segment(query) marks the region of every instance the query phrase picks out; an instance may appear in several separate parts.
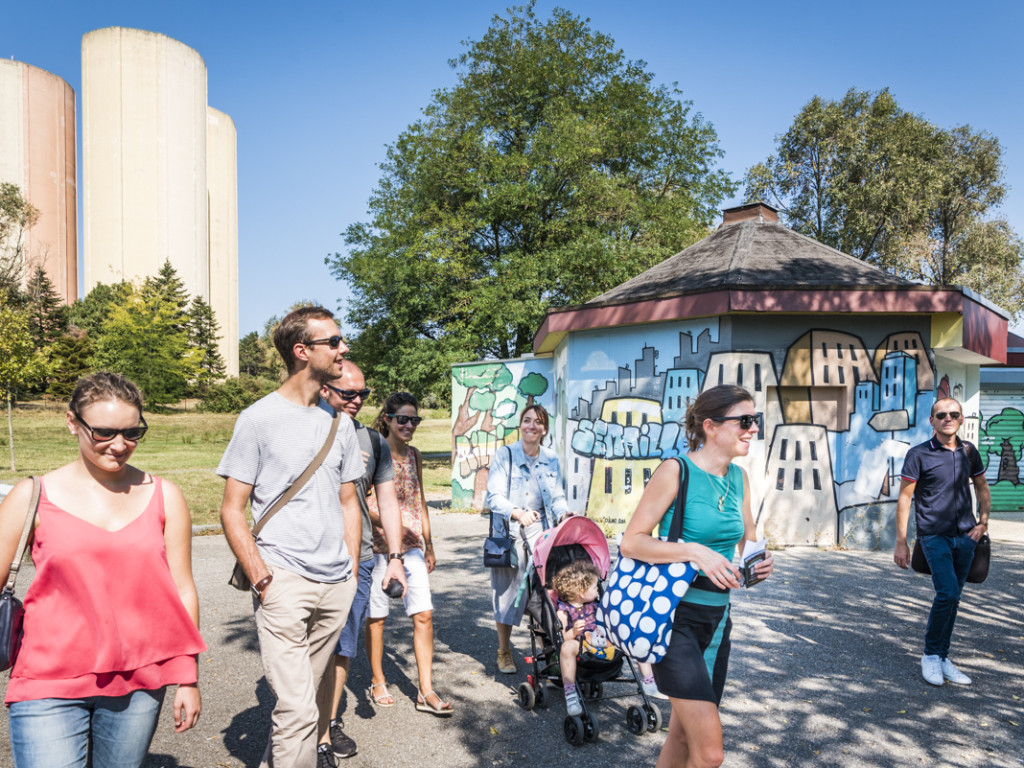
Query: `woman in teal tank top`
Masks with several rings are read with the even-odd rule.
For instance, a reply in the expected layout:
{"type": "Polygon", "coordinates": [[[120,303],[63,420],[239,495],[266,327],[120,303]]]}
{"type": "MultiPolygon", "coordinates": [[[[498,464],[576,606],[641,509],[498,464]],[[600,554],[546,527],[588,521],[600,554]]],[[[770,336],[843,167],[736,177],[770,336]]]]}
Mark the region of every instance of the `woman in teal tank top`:
{"type": "MultiPolygon", "coordinates": [[[[702,392],[687,409],[686,432],[690,450],[685,457],[689,477],[685,506],[682,542],[663,542],[651,535],[656,528],[659,536],[667,535],[681,478],[679,461],[664,461],[654,473],[626,529],[620,547],[620,555],[654,563],[691,562],[700,572],[676,609],[668,654],[653,668],[659,690],[670,697],[672,708],[667,736],[657,766],[685,766],[692,755],[700,765],[719,766],[724,759],[721,723],[718,710],[724,687],[730,648],[729,590],[741,586],[740,571],[732,562],[738,543],[756,540],[747,474],[731,461],[749,454],[751,443],[760,430],[760,417],[749,392],[739,386],[720,385],[702,392]]],[[[753,569],[763,579],[774,570],[771,553],[753,569]]]]}

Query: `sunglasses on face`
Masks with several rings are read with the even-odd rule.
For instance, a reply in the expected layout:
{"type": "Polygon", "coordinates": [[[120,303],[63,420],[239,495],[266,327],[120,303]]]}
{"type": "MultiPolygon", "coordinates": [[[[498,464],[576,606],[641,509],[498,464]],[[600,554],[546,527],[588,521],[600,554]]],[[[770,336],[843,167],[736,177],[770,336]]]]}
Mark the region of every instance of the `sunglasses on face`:
{"type": "Polygon", "coordinates": [[[941,421],[948,417],[953,420],[959,420],[962,414],[957,411],[952,411],[948,412],[938,412],[934,414],[934,418],[941,421]]]}
{"type": "Polygon", "coordinates": [[[411,422],[414,427],[419,425],[424,417],[393,414],[386,414],[386,418],[395,420],[400,425],[405,425],[411,422]]]}
{"type": "Polygon", "coordinates": [[[357,390],[341,389],[328,384],[326,386],[344,400],[349,401],[356,399],[357,397],[365,400],[369,395],[371,390],[368,388],[357,390]]]}
{"type": "Polygon", "coordinates": [[[745,414],[738,416],[726,416],[710,417],[714,421],[720,423],[727,421],[737,421],[742,430],[749,430],[752,426],[756,425],[760,428],[761,418],[759,414],[750,415],[745,414]]]}
{"type": "Polygon", "coordinates": [[[124,440],[128,442],[138,442],[146,434],[148,427],[143,417],[140,415],[141,426],[127,428],[125,429],[103,428],[98,427],[94,428],[87,424],[81,416],[76,413],[72,412],[76,419],[89,433],[93,441],[99,443],[109,442],[115,439],[119,434],[123,436],[124,440]]]}
{"type": "Polygon", "coordinates": [[[334,335],[329,338],[310,340],[302,342],[305,346],[326,345],[331,349],[336,349],[344,342],[344,338],[339,335],[334,335]]]}

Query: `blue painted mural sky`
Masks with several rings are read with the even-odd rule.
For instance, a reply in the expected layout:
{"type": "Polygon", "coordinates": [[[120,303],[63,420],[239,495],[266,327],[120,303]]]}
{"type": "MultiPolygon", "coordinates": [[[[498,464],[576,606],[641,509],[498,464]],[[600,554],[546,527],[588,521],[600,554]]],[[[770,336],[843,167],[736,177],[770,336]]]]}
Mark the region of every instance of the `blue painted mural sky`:
{"type": "MultiPolygon", "coordinates": [[[[492,17],[511,4],[508,0],[366,3],[314,0],[293,5],[255,0],[244,5],[183,0],[171,3],[59,0],[55,2],[6,2],[0,27],[0,54],[58,73],[80,93],[80,39],[91,29],[118,25],[159,31],[198,49],[209,69],[209,104],[231,115],[238,130],[240,333],[259,329],[268,316],[303,298],[342,308],[348,290],[329,275],[323,257],[344,248],[340,234],[349,223],[363,220],[386,145],[419,116],[434,89],[451,86],[455,75],[446,62],[464,50],[459,41],[480,39],[492,17]]],[[[1012,188],[1002,211],[1019,234],[1024,232],[1024,108],[1017,81],[1024,68],[1024,49],[1017,39],[1024,22],[1024,4],[1004,1],[905,3],[736,2],[726,5],[658,0],[573,0],[561,3],[537,2],[537,14],[545,17],[556,3],[591,18],[593,27],[613,37],[630,58],[645,60],[657,83],[675,83],[718,132],[725,155],[721,164],[737,178],[771,152],[773,139],[813,95],[839,99],[850,87],[873,90],[889,86],[902,106],[946,127],[966,123],[997,135],[1005,148],[1006,179],[1012,188]]]]}

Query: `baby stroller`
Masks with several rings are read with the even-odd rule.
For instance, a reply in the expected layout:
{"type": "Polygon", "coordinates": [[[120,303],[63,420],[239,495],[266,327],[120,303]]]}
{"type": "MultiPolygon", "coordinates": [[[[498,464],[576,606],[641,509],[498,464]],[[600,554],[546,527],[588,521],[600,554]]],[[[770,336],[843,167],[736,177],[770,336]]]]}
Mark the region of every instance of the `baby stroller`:
{"type": "MultiPolygon", "coordinates": [[[[525,580],[525,614],[528,618],[532,655],[525,660],[533,669],[518,689],[519,704],[527,710],[546,705],[548,695],[547,684],[563,685],[558,662],[563,638],[556,612],[555,595],[550,586],[553,576],[572,561],[589,558],[597,567],[602,579],[599,590],[603,591],[603,580],[607,577],[610,561],[609,547],[603,532],[596,523],[585,517],[567,517],[561,524],[544,532],[531,553],[528,542],[522,540],[528,571],[525,580]]],[[[631,705],[627,711],[627,728],[636,735],[660,730],[662,723],[661,710],[651,702],[642,687],[642,678],[634,660],[615,648],[613,658],[605,658],[588,651],[582,651],[577,660],[576,682],[583,712],[580,716],[566,716],[563,725],[564,737],[573,746],[595,741],[599,734],[598,722],[591,711],[592,703],[602,698],[604,682],[634,683],[643,706],[631,705]]]]}

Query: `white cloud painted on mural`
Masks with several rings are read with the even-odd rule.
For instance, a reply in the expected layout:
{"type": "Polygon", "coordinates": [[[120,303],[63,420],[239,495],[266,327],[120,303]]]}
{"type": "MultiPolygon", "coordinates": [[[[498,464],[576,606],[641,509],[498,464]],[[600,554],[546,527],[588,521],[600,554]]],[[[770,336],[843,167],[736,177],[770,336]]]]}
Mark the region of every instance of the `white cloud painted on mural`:
{"type": "Polygon", "coordinates": [[[613,361],[603,350],[594,350],[588,357],[585,364],[582,366],[581,371],[606,371],[614,373],[618,369],[618,364],[613,361]]]}

